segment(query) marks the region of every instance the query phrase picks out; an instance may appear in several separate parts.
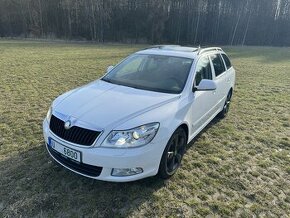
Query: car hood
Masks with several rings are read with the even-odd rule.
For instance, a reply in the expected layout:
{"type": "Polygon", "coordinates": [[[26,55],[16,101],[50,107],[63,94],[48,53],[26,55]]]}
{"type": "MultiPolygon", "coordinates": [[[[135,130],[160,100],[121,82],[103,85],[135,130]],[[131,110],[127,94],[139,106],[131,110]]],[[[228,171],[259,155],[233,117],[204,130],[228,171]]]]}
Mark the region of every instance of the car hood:
{"type": "Polygon", "coordinates": [[[155,92],[142,90],[119,85],[112,84],[101,80],[94,82],[63,95],[58,98],[55,102],[53,109],[56,113],[61,114],[67,118],[73,118],[89,124],[95,128],[104,129],[107,127],[113,128],[128,120],[168,103],[178,99],[180,95],[155,92]]]}

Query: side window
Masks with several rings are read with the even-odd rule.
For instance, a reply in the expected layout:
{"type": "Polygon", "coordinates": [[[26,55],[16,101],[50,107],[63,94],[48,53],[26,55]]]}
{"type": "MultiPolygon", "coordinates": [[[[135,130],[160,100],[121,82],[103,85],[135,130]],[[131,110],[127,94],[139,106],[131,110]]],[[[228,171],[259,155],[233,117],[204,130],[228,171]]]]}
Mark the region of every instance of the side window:
{"type": "Polygon", "coordinates": [[[196,69],[195,83],[195,86],[198,86],[201,80],[204,79],[212,79],[212,72],[210,62],[208,57],[203,57],[198,61],[196,69]]]}
{"type": "Polygon", "coordinates": [[[228,55],[222,54],[222,56],[226,65],[227,69],[231,68],[231,66],[232,66],[230,61],[228,57],[226,56],[228,55]]]}
{"type": "Polygon", "coordinates": [[[214,67],[216,77],[217,76],[218,76],[224,72],[226,70],[223,62],[220,55],[219,54],[215,54],[210,56],[214,67]]]}

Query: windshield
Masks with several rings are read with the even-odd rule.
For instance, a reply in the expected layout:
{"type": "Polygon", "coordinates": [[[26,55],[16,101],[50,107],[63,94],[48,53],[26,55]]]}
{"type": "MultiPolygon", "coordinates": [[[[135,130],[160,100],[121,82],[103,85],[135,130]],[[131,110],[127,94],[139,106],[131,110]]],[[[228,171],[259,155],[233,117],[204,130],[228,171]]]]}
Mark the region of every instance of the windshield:
{"type": "Polygon", "coordinates": [[[128,58],[120,64],[118,65],[104,77],[103,76],[102,80],[112,83],[131,87],[141,89],[159,92],[172,93],[176,94],[181,93],[185,85],[193,60],[193,59],[178,57],[155,55],[140,55],[133,55],[128,58]]]}

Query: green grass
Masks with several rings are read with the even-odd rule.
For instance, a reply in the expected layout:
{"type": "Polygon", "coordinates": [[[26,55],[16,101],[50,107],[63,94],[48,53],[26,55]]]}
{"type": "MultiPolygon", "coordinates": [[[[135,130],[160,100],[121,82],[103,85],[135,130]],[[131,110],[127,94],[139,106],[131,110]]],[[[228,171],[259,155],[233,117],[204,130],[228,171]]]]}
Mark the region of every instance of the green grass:
{"type": "Polygon", "coordinates": [[[227,217],[239,216],[244,217],[260,216],[271,217],[287,217],[290,213],[290,60],[290,48],[232,47],[225,48],[232,60],[237,72],[236,88],[229,116],[223,120],[214,120],[190,147],[184,158],[182,167],[174,177],[167,181],[163,181],[155,177],[135,182],[122,184],[103,182],[85,178],[75,174],[54,163],[45,150],[42,134],[42,121],[52,100],[60,94],[75,87],[85,84],[100,77],[108,65],[115,64],[131,52],[138,50],[143,46],[49,43],[18,41],[0,41],[0,217],[30,217],[34,216],[47,217],[76,217],[80,216],[113,217],[142,217],[187,217],[198,216],[203,217],[209,215],[227,217]]]}

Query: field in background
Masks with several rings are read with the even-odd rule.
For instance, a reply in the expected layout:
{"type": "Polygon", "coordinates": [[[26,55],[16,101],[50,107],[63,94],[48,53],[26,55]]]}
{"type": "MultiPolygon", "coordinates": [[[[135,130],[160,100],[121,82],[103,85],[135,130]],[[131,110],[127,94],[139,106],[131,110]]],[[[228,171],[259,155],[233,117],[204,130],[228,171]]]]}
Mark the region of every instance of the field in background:
{"type": "Polygon", "coordinates": [[[0,41],[0,216],[17,217],[21,215],[25,217],[40,216],[46,217],[85,216],[111,217],[116,216],[151,216],[178,216],[183,217],[212,215],[223,216],[240,216],[247,217],[257,215],[287,217],[290,213],[290,48],[232,47],[225,48],[232,60],[237,72],[237,83],[229,116],[221,121],[215,119],[190,147],[184,158],[182,167],[172,179],[163,181],[155,177],[131,183],[120,184],[95,181],[75,174],[54,163],[45,150],[42,134],[42,121],[52,100],[61,93],[94,80],[101,76],[108,65],[115,64],[131,52],[138,50],[142,46],[51,43],[16,41],[0,41]]]}

